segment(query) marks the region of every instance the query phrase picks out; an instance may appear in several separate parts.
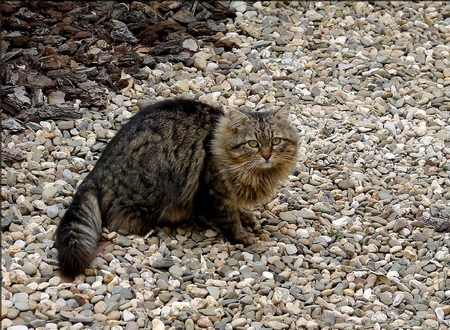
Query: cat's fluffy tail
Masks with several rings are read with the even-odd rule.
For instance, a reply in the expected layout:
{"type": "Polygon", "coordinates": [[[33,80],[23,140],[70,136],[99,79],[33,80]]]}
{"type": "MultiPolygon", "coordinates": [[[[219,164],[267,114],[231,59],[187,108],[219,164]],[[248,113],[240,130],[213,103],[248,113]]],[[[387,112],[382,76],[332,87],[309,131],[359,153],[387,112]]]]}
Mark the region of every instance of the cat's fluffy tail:
{"type": "Polygon", "coordinates": [[[73,201],[65,213],[56,231],[56,247],[58,250],[58,259],[61,270],[67,275],[72,276],[78,275],[84,271],[95,256],[102,231],[102,223],[98,199],[91,191],[78,191],[73,201]]]}

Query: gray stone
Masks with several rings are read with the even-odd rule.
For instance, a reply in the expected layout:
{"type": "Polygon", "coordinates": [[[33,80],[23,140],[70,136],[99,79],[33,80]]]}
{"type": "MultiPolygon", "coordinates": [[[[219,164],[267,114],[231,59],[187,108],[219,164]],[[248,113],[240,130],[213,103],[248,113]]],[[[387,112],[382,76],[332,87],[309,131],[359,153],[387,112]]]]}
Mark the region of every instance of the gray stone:
{"type": "Polygon", "coordinates": [[[172,266],[168,270],[170,274],[175,277],[181,277],[183,274],[183,272],[180,266],[176,264],[172,266]]]}
{"type": "Polygon", "coordinates": [[[29,262],[26,262],[22,268],[22,269],[27,275],[34,276],[38,271],[37,267],[33,264],[29,262]]]}
{"type": "Polygon", "coordinates": [[[132,245],[132,241],[129,237],[125,236],[122,236],[120,235],[116,237],[116,241],[115,239],[117,245],[125,247],[128,247],[132,245]]]}
{"type": "Polygon", "coordinates": [[[245,1],[231,1],[229,6],[230,10],[230,11],[234,12],[243,13],[246,11],[247,7],[247,5],[245,1]]]}
{"type": "Polygon", "coordinates": [[[57,124],[59,129],[62,130],[70,130],[74,128],[74,122],[72,121],[59,121],[57,124]]]}
{"type": "Polygon", "coordinates": [[[395,221],[393,229],[394,232],[399,232],[405,228],[407,224],[407,222],[405,218],[399,218],[395,221]]]}
{"type": "Polygon", "coordinates": [[[175,264],[175,263],[172,258],[163,258],[161,259],[155,259],[152,264],[151,266],[155,268],[169,268],[175,264]]]}
{"type": "Polygon", "coordinates": [[[216,300],[218,300],[220,297],[220,289],[216,287],[212,287],[210,286],[205,288],[207,289],[207,290],[212,297],[216,300]]]}

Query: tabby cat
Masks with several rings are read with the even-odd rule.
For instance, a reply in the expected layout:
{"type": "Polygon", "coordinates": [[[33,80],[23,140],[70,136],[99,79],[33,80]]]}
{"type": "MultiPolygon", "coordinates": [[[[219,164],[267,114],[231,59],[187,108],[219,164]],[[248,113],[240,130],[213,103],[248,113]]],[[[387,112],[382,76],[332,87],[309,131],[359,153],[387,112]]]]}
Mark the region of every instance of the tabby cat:
{"type": "Polygon", "coordinates": [[[243,225],[254,225],[252,210],[257,203],[266,201],[273,194],[276,187],[292,170],[296,162],[298,139],[298,131],[288,123],[289,109],[258,112],[247,112],[230,109],[226,111],[194,100],[171,99],[148,106],[142,109],[125,124],[107,146],[93,169],[79,186],[71,204],[61,220],[56,232],[56,245],[60,267],[66,275],[81,274],[95,256],[103,226],[124,235],[131,234],[143,235],[156,225],[173,225],[196,219],[221,230],[230,242],[248,245],[255,243],[254,236],[244,229],[243,225]]]}

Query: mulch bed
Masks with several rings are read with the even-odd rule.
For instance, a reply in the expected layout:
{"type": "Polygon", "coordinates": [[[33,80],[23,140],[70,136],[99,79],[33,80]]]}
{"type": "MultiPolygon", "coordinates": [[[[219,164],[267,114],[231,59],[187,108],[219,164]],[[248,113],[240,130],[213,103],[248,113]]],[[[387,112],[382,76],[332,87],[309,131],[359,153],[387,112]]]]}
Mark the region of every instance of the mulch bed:
{"type": "Polygon", "coordinates": [[[129,84],[129,75],[137,80],[147,79],[149,72],[144,67],[152,68],[159,62],[181,62],[187,66],[192,65],[192,56],[202,44],[209,43],[216,47],[233,47],[222,39],[226,30],[225,22],[234,16],[221,1],[184,1],[151,1],[147,2],[93,1],[7,1],[0,3],[1,39],[1,89],[2,127],[11,131],[20,130],[25,122],[49,119],[73,119],[81,117],[80,107],[103,107],[106,103],[105,88],[110,91],[118,92],[129,84]]]}

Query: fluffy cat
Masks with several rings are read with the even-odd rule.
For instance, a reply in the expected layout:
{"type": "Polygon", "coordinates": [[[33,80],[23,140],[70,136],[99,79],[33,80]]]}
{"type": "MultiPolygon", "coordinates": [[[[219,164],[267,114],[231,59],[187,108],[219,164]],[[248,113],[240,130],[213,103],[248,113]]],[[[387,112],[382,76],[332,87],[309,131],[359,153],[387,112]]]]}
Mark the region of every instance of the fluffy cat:
{"type": "Polygon", "coordinates": [[[81,274],[95,256],[103,226],[123,234],[145,234],[155,225],[173,225],[196,219],[220,229],[231,242],[249,245],[255,242],[253,235],[245,230],[242,225],[254,225],[254,218],[251,212],[257,203],[266,201],[273,194],[276,187],[293,170],[298,150],[298,131],[288,123],[289,109],[261,112],[247,112],[230,109],[226,111],[193,100],[171,99],[143,108],[125,124],[107,146],[93,169],[79,186],[71,204],[61,220],[56,232],[56,245],[60,267],[66,275],[81,274]]]}

